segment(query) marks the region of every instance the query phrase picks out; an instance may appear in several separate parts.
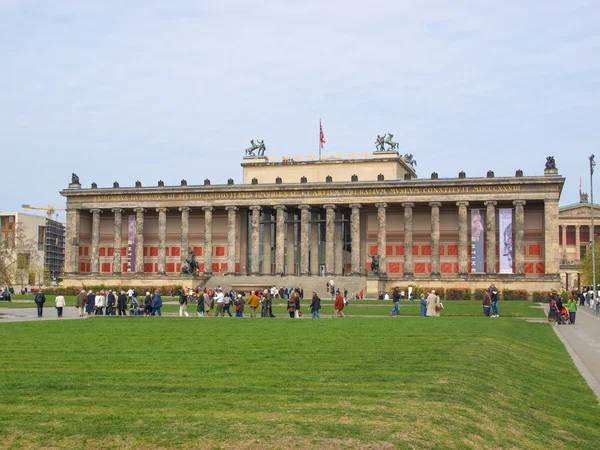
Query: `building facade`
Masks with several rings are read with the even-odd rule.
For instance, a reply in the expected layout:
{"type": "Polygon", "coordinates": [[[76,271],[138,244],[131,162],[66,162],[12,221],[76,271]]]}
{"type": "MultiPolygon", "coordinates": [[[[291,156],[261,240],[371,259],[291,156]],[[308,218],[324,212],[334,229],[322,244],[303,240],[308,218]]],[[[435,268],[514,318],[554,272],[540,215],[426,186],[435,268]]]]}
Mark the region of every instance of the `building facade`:
{"type": "Polygon", "coordinates": [[[165,186],[161,180],[156,187],[121,187],[115,182],[112,188],[83,188],[77,178],[61,193],[67,200],[65,284],[72,286],[103,284],[110,285],[211,285],[234,286],[300,285],[315,290],[331,277],[357,291],[361,288],[371,294],[398,285],[407,285],[482,288],[494,282],[506,288],[542,291],[560,287],[559,265],[558,204],[564,180],[554,167],[547,167],[540,176],[524,176],[520,169],[512,177],[495,177],[491,170],[486,177],[471,178],[460,172],[458,178],[440,179],[434,172],[429,179],[417,179],[415,171],[395,152],[386,151],[365,155],[332,157],[327,159],[246,157],[242,163],[244,184],[212,185],[208,179],[200,185],[165,186]],[[180,275],[189,250],[196,252],[200,272],[194,276],[180,275]],[[373,264],[379,264],[379,271],[373,272],[373,264]]]}

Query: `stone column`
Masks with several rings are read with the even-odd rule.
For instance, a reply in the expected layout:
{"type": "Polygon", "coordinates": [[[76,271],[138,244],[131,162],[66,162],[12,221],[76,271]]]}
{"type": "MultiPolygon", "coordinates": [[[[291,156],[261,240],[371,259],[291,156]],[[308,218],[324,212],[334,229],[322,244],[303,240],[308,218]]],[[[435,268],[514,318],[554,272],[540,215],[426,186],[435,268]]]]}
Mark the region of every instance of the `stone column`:
{"type": "Polygon", "coordinates": [[[236,264],[236,226],[237,222],[236,211],[239,209],[235,206],[228,206],[225,208],[228,213],[228,236],[227,243],[228,241],[227,260],[227,274],[235,274],[236,264]]]}
{"type": "Polygon", "coordinates": [[[204,206],[202,208],[205,214],[204,239],[203,257],[204,263],[204,274],[208,276],[212,275],[212,242],[213,220],[212,221],[214,207],[210,206],[204,206]]]}
{"type": "Polygon", "coordinates": [[[350,204],[351,212],[351,249],[352,275],[360,275],[360,212],[361,204],[350,204]]]}
{"type": "Polygon", "coordinates": [[[567,229],[568,225],[560,225],[562,233],[561,240],[562,241],[561,246],[562,254],[563,258],[566,253],[567,247],[567,229]]]}
{"type": "Polygon", "coordinates": [[[166,272],[166,243],[167,227],[166,216],[167,208],[158,208],[155,210],[159,213],[158,220],[158,274],[164,275],[166,272]]]}
{"type": "Polygon", "coordinates": [[[559,258],[558,235],[558,199],[549,199],[544,201],[544,226],[545,248],[545,274],[559,274],[559,258]]]}
{"type": "Polygon", "coordinates": [[[136,213],[136,253],[135,272],[139,274],[144,274],[144,237],[143,233],[144,229],[144,208],[135,208],[134,210],[136,213]]]}
{"type": "Polygon", "coordinates": [[[342,211],[335,213],[334,238],[334,271],[336,275],[343,275],[343,249],[342,220],[342,211]]]}
{"type": "Polygon", "coordinates": [[[486,261],[487,267],[486,274],[496,274],[496,263],[497,259],[496,252],[496,220],[495,207],[497,203],[496,201],[487,201],[483,203],[486,207],[486,261]]]}
{"type": "Polygon", "coordinates": [[[377,220],[378,228],[377,242],[378,246],[379,264],[379,274],[384,276],[387,272],[386,239],[386,211],[387,203],[376,203],[375,206],[378,210],[377,220]]]}
{"type": "Polygon", "coordinates": [[[309,243],[310,245],[309,233],[310,207],[307,205],[300,205],[299,208],[301,212],[300,241],[300,275],[303,276],[309,275],[309,243]]]}
{"type": "Polygon", "coordinates": [[[404,208],[404,277],[411,277],[414,275],[413,258],[413,236],[412,227],[413,223],[412,218],[412,208],[414,207],[414,203],[402,203],[402,207],[404,208]]]}
{"type": "Polygon", "coordinates": [[[576,261],[580,261],[581,257],[580,256],[580,249],[581,245],[580,238],[580,230],[581,226],[580,225],[576,225],[575,227],[576,235],[576,254],[575,259],[576,261]]]}
{"type": "Polygon", "coordinates": [[[270,219],[271,214],[267,215],[265,212],[264,216],[263,235],[263,264],[262,273],[266,275],[270,275],[272,273],[271,266],[271,217],[270,219]],[[265,223],[268,221],[270,223],[265,223]]]}
{"type": "Polygon", "coordinates": [[[259,231],[260,221],[260,213],[261,207],[256,205],[249,208],[252,212],[251,217],[251,252],[250,263],[251,267],[250,272],[251,275],[257,275],[261,272],[259,271],[260,239],[260,235],[259,231]]]}
{"type": "Polygon", "coordinates": [[[294,230],[294,226],[293,222],[294,218],[294,214],[288,210],[287,236],[286,248],[287,252],[286,257],[286,275],[295,275],[295,252],[294,237],[295,239],[294,230]]]}
{"type": "Polygon", "coordinates": [[[331,204],[323,205],[326,210],[326,275],[334,275],[335,271],[334,260],[334,238],[335,216],[335,205],[331,204]]]}
{"type": "Polygon", "coordinates": [[[310,236],[310,271],[311,275],[318,276],[319,274],[319,233],[318,229],[319,225],[319,218],[318,213],[313,213],[312,216],[310,236]]]}
{"type": "Polygon", "coordinates": [[[515,207],[515,218],[514,241],[514,249],[515,271],[515,275],[524,275],[524,206],[526,202],[523,200],[516,200],[512,202],[515,207]]]}
{"type": "Polygon", "coordinates": [[[440,213],[441,202],[430,202],[429,205],[431,209],[431,276],[438,277],[440,276],[440,213]]]}
{"type": "Polygon", "coordinates": [[[181,213],[181,234],[180,255],[180,259],[183,266],[187,258],[188,253],[189,249],[189,217],[190,207],[180,207],[179,210],[181,213]]]}
{"type": "Polygon", "coordinates": [[[79,271],[78,259],[79,253],[79,241],[80,219],[80,210],[78,209],[68,208],[66,212],[66,225],[65,248],[65,273],[78,273],[79,271]]]}
{"type": "Polygon", "coordinates": [[[284,272],[284,242],[285,234],[284,236],[285,214],[285,206],[281,205],[277,205],[273,207],[276,211],[276,252],[275,257],[276,273],[280,274],[284,272]]]}
{"type": "Polygon", "coordinates": [[[122,273],[122,217],[122,209],[115,208],[111,210],[114,214],[114,232],[113,255],[113,273],[118,274],[122,273]]]}
{"type": "Polygon", "coordinates": [[[464,276],[468,275],[468,260],[467,243],[468,245],[467,234],[468,227],[467,224],[467,207],[469,203],[465,201],[460,201],[455,204],[458,206],[458,232],[459,236],[458,255],[458,267],[459,275],[464,276]]]}
{"type": "Polygon", "coordinates": [[[100,231],[100,219],[101,209],[93,209],[89,211],[92,213],[92,229],[91,252],[91,273],[99,273],[100,266],[99,261],[99,253],[100,231]]]}

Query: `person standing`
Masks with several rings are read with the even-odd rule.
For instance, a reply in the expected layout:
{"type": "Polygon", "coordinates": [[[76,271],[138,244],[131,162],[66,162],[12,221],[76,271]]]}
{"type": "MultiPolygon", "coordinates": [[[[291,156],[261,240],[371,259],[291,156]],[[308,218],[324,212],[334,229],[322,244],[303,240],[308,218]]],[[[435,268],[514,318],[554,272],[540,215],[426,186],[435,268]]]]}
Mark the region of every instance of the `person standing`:
{"type": "Polygon", "coordinates": [[[84,316],[84,311],[86,300],[86,295],[85,290],[81,290],[79,294],[77,296],[76,302],[76,306],[78,309],[79,318],[84,316]]]}
{"type": "Polygon", "coordinates": [[[431,291],[426,300],[427,307],[426,316],[431,317],[439,316],[439,307],[440,299],[438,295],[436,294],[435,290],[431,290],[431,291]]]}
{"type": "Polygon", "coordinates": [[[190,317],[187,311],[187,307],[188,299],[185,289],[181,289],[180,291],[179,300],[180,306],[179,315],[181,318],[184,314],[186,317],[190,317]]]}
{"type": "Polygon", "coordinates": [[[95,297],[96,297],[92,290],[89,290],[88,292],[86,308],[86,312],[88,316],[91,316],[95,309],[95,297]]]}
{"type": "Polygon", "coordinates": [[[105,303],[105,299],[103,291],[99,291],[95,297],[95,315],[103,315],[105,303]]]}
{"type": "Polygon", "coordinates": [[[119,316],[125,316],[127,315],[126,311],[127,307],[127,298],[125,294],[125,291],[122,290],[119,295],[117,299],[117,307],[119,316]]]}
{"type": "Polygon", "coordinates": [[[294,318],[299,318],[300,306],[300,298],[298,294],[295,290],[292,290],[289,298],[291,302],[292,300],[295,306],[294,313],[294,318]]]}
{"type": "Polygon", "coordinates": [[[490,317],[491,303],[491,297],[490,290],[488,287],[488,289],[484,291],[484,294],[482,304],[484,315],[486,317],[490,317]]]}
{"type": "Polygon", "coordinates": [[[421,293],[420,296],[420,313],[421,317],[425,317],[427,314],[427,302],[423,293],[421,293]]]}
{"type": "Polygon", "coordinates": [[[41,290],[36,294],[35,301],[35,302],[37,306],[37,313],[40,318],[43,316],[43,306],[46,300],[45,296],[42,290],[41,290]]]}
{"type": "Polygon", "coordinates": [[[492,316],[490,317],[499,317],[498,310],[497,301],[498,303],[498,291],[494,284],[493,283],[490,287],[491,307],[492,316]]]}
{"type": "Polygon", "coordinates": [[[289,315],[290,318],[295,318],[296,308],[296,303],[295,299],[290,297],[287,302],[287,308],[289,315]]]}
{"type": "Polygon", "coordinates": [[[215,294],[213,298],[216,304],[216,310],[215,317],[219,317],[220,314],[223,318],[224,316],[223,305],[224,307],[224,295],[220,287],[218,289],[217,287],[215,294]]]}
{"type": "Polygon", "coordinates": [[[230,316],[228,317],[232,317],[231,310],[230,312],[231,300],[232,300],[229,294],[228,295],[224,295],[223,300],[223,317],[225,312],[230,316]]]}
{"type": "Polygon", "coordinates": [[[106,315],[109,316],[114,316],[115,314],[115,309],[114,309],[116,301],[114,294],[112,290],[110,290],[107,297],[107,306],[106,315]]]}
{"type": "Polygon", "coordinates": [[[259,300],[255,293],[255,291],[251,291],[251,295],[249,296],[248,301],[247,303],[250,308],[251,312],[250,314],[252,318],[256,317],[255,311],[259,305],[259,300]]]}
{"type": "Polygon", "coordinates": [[[319,311],[321,308],[321,301],[316,292],[313,292],[313,295],[312,300],[310,305],[311,315],[313,319],[316,318],[320,318],[319,311]]]}
{"type": "Polygon", "coordinates": [[[57,310],[57,314],[59,318],[63,318],[63,309],[66,305],[64,296],[63,296],[59,294],[59,295],[56,296],[55,301],[55,306],[57,310]]]}
{"type": "Polygon", "coordinates": [[[567,303],[569,310],[569,323],[571,324],[575,324],[576,315],[577,309],[577,299],[572,296],[574,295],[570,294],[569,295],[568,303],[567,303]]]}
{"type": "Polygon", "coordinates": [[[160,295],[158,290],[155,290],[155,291],[152,303],[152,311],[151,315],[154,316],[157,311],[158,315],[158,316],[162,316],[161,311],[162,303],[162,299],[160,295]]]}
{"type": "Polygon", "coordinates": [[[343,297],[339,290],[339,288],[336,292],[335,296],[334,307],[334,313],[333,317],[338,317],[339,314],[343,319],[345,316],[343,312],[344,304],[343,297]]]}
{"type": "Polygon", "coordinates": [[[397,288],[395,288],[393,292],[392,299],[394,308],[390,311],[390,315],[394,315],[399,316],[400,314],[399,303],[401,294],[399,293],[397,288]]]}
{"type": "Polygon", "coordinates": [[[236,313],[236,317],[243,318],[243,313],[245,304],[245,300],[240,292],[238,295],[237,293],[236,305],[236,309],[235,307],[236,313]]]}

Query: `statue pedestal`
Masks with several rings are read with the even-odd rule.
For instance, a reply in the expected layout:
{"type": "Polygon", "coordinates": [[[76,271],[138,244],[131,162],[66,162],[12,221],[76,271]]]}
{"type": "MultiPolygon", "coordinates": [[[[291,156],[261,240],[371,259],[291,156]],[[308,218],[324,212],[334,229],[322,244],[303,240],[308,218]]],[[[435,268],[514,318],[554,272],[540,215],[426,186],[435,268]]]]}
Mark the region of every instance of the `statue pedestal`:
{"type": "Polygon", "coordinates": [[[268,162],[268,158],[265,156],[244,156],[243,159],[244,163],[249,164],[259,164],[268,162]]]}
{"type": "Polygon", "coordinates": [[[81,184],[79,183],[69,183],[68,188],[71,189],[81,189],[81,184]]]}
{"type": "Polygon", "coordinates": [[[394,150],[395,151],[377,151],[373,152],[373,156],[375,159],[390,158],[399,158],[399,152],[394,150]]]}
{"type": "Polygon", "coordinates": [[[544,171],[544,175],[547,176],[559,176],[558,171],[559,170],[555,168],[553,169],[545,169],[544,171]]]}

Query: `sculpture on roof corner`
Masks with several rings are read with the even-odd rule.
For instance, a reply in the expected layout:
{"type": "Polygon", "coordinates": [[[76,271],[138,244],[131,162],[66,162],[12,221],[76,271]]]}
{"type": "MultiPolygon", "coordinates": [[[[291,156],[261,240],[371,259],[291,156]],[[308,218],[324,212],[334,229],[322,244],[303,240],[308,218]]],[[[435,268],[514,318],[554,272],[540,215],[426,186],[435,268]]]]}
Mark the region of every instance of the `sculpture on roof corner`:
{"type": "Polygon", "coordinates": [[[266,150],[266,146],[265,145],[264,140],[260,140],[256,139],[256,144],[254,140],[250,140],[251,146],[245,150],[245,154],[249,156],[264,156],[266,150]],[[257,152],[255,155],[255,151],[257,152]]]}
{"type": "Polygon", "coordinates": [[[553,156],[548,156],[546,160],[545,169],[547,170],[551,170],[556,169],[556,165],[555,160],[553,156]]]}
{"type": "Polygon", "coordinates": [[[79,178],[77,174],[73,173],[72,174],[72,178],[71,183],[74,184],[80,184],[79,178]]]}
{"type": "Polygon", "coordinates": [[[375,142],[376,146],[376,152],[389,152],[397,150],[399,148],[399,144],[393,141],[394,134],[388,133],[387,135],[385,134],[382,136],[378,135],[375,142]],[[389,145],[389,148],[385,149],[385,145],[389,145]]]}

